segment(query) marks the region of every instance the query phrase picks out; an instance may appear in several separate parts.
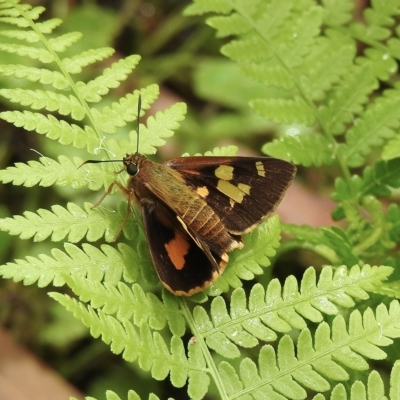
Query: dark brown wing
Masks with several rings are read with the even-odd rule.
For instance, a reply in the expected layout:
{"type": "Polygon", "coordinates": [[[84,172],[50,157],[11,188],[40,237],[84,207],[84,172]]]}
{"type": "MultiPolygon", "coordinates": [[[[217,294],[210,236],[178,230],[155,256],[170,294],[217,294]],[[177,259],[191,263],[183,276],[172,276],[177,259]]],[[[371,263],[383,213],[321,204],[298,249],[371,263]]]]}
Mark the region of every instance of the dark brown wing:
{"type": "Polygon", "coordinates": [[[186,184],[203,197],[209,205],[220,217],[228,231],[234,234],[239,235],[249,232],[276,208],[295,175],[296,167],[288,162],[278,159],[266,157],[222,157],[212,156],[210,157],[186,157],[170,160],[164,164],[174,169],[181,174],[186,184]]]}
{"type": "Polygon", "coordinates": [[[166,288],[176,295],[182,295],[189,296],[207,288],[215,281],[225,268],[228,258],[226,254],[221,257],[212,253],[209,249],[201,248],[202,243],[196,243],[170,209],[160,202],[142,200],[142,214],[149,247],[152,259],[159,277],[166,288]]]}

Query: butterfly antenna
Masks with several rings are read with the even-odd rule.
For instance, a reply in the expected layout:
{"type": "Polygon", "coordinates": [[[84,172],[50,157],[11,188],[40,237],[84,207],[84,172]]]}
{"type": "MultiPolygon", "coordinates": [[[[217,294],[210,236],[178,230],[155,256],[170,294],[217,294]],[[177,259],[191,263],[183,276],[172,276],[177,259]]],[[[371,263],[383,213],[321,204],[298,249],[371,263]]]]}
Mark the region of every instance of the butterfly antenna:
{"type": "Polygon", "coordinates": [[[142,102],[141,95],[139,92],[138,103],[137,121],[137,146],[136,153],[138,153],[139,149],[139,136],[140,118],[141,106],[142,102]]]}
{"type": "MultiPolygon", "coordinates": [[[[141,108],[142,101],[141,100],[141,95],[139,92],[138,103],[137,122],[137,148],[136,152],[138,152],[139,144],[139,128],[140,124],[139,123],[141,108]]],[[[84,162],[81,165],[77,167],[77,169],[81,168],[83,165],[88,164],[102,163],[113,162],[122,162],[125,160],[88,160],[84,162]]]]}

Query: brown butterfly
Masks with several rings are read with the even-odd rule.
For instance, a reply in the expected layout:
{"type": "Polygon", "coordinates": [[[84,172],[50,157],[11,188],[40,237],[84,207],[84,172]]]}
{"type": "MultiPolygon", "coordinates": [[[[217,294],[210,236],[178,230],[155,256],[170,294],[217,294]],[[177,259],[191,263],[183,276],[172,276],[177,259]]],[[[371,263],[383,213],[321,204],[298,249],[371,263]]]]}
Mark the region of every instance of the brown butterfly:
{"type": "MultiPolygon", "coordinates": [[[[130,213],[130,204],[134,201],[141,212],[151,256],[158,275],[164,286],[175,295],[189,296],[207,288],[222,274],[228,262],[228,253],[235,249],[244,247],[240,236],[251,231],[274,211],[294,177],[296,170],[295,166],[280,159],[265,157],[237,157],[205,156],[176,158],[161,164],[156,163],[137,152],[133,154],[128,154],[121,160],[125,170],[130,176],[126,187],[117,181],[113,182],[107,191],[93,207],[97,207],[116,184],[127,197],[129,202],[127,216],[117,235],[119,234],[130,213]]],[[[84,163],[112,162],[110,161],[89,160],[84,163]]],[[[139,112],[140,116],[141,101],[139,97],[139,112]]]]}

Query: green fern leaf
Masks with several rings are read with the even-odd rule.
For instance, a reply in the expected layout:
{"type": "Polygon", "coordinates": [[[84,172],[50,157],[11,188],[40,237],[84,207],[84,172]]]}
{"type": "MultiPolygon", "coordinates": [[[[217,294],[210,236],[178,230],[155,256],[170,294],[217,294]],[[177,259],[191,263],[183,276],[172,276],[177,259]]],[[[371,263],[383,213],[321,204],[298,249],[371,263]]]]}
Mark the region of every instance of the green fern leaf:
{"type": "Polygon", "coordinates": [[[329,25],[333,25],[338,26],[343,25],[351,21],[353,17],[354,2],[351,0],[323,0],[322,2],[324,6],[324,22],[329,25]]]}
{"type": "Polygon", "coordinates": [[[44,34],[48,34],[52,33],[54,29],[60,26],[63,22],[61,19],[57,18],[51,18],[53,19],[46,20],[42,22],[39,22],[35,24],[35,28],[40,32],[44,34]]]}
{"type": "Polygon", "coordinates": [[[316,101],[320,101],[324,99],[328,91],[332,89],[334,84],[340,83],[340,78],[346,74],[348,69],[351,68],[356,52],[356,47],[354,41],[346,35],[336,31],[329,29],[325,32],[325,36],[317,38],[310,53],[305,58],[301,67],[301,78],[299,81],[303,93],[310,99],[316,101]]]}
{"type": "Polygon", "coordinates": [[[397,1],[389,2],[377,1],[372,3],[372,8],[366,8],[363,15],[367,24],[365,25],[357,24],[353,24],[352,28],[357,34],[361,34],[363,37],[367,37],[371,40],[385,40],[390,34],[390,30],[386,28],[394,25],[394,18],[398,12],[398,5],[397,1]]]}
{"type": "Polygon", "coordinates": [[[11,44],[0,43],[0,51],[3,51],[14,54],[24,57],[26,56],[34,60],[38,60],[44,63],[50,63],[54,61],[54,59],[51,53],[45,49],[41,49],[27,46],[23,45],[11,44]]]}
{"type": "MultiPolygon", "coordinates": [[[[137,103],[138,100],[135,94],[128,94],[123,97],[117,102],[112,104],[111,108],[113,112],[118,113],[125,121],[130,122],[136,120],[136,117],[132,111],[137,103]]],[[[149,109],[151,104],[158,98],[159,94],[159,86],[155,84],[152,84],[148,86],[140,89],[140,93],[142,97],[142,111],[149,109]]],[[[104,111],[107,108],[103,108],[104,111]]]]}
{"type": "MultiPolygon", "coordinates": [[[[111,107],[107,106],[100,110],[94,109],[96,108],[91,109],[91,114],[96,125],[103,133],[113,134],[117,133],[117,127],[125,126],[127,122],[131,122],[137,119],[136,107],[138,103],[139,91],[135,91],[133,95],[130,93],[123,97],[117,102],[112,103],[111,107]]],[[[142,111],[144,111],[158,98],[159,92],[159,86],[154,84],[140,90],[140,93],[145,102],[142,103],[142,111]]]]}
{"type": "Polygon", "coordinates": [[[103,96],[107,94],[111,88],[115,88],[119,87],[121,81],[125,80],[127,76],[131,73],[140,60],[140,56],[133,55],[113,63],[111,67],[105,69],[102,75],[87,83],[81,82],[77,82],[76,86],[82,99],[86,100],[88,102],[99,102],[103,96]]]}
{"type": "Polygon", "coordinates": [[[228,14],[232,10],[232,6],[231,6],[229,1],[225,0],[195,0],[193,3],[186,7],[184,14],[187,15],[199,15],[211,12],[222,14],[228,14]]]}
{"type": "Polygon", "coordinates": [[[367,309],[362,316],[356,309],[350,316],[348,331],[342,315],[334,318],[331,329],[325,321],[319,325],[315,333],[315,343],[314,348],[310,330],[306,328],[301,331],[298,340],[296,356],[293,340],[286,334],[279,342],[276,356],[272,346],[263,346],[260,351],[258,372],[255,364],[250,359],[242,359],[239,368],[239,376],[227,362],[219,363],[219,370],[228,394],[232,397],[247,394],[269,394],[268,398],[273,398],[270,393],[276,392],[289,398],[306,398],[306,389],[317,391],[327,391],[330,387],[328,380],[340,381],[348,379],[348,374],[343,367],[358,371],[369,369],[365,357],[373,359],[382,359],[385,353],[379,347],[386,346],[392,343],[392,338],[400,337],[400,330],[398,326],[400,318],[400,307],[398,301],[393,301],[388,309],[382,304],[378,306],[374,315],[371,309],[367,309]]]}
{"type": "Polygon", "coordinates": [[[172,336],[170,348],[158,332],[152,333],[147,323],[142,323],[139,331],[126,319],[122,323],[111,316],[104,314],[99,310],[95,311],[91,307],[85,306],[68,296],[57,293],[49,294],[70,311],[87,326],[90,327],[91,334],[95,337],[102,336],[102,340],[111,346],[112,351],[117,354],[123,353],[123,358],[130,362],[137,360],[140,368],[146,371],[151,371],[153,378],[160,380],[164,379],[170,373],[171,381],[176,387],[182,387],[189,378],[189,393],[195,394],[194,398],[200,399],[199,393],[204,396],[208,389],[209,379],[205,371],[205,361],[200,348],[196,344],[189,346],[189,358],[186,357],[182,340],[176,336],[172,336]]]}
{"type": "Polygon", "coordinates": [[[250,64],[241,65],[240,69],[244,74],[250,78],[258,81],[263,83],[267,86],[280,88],[290,91],[293,87],[293,81],[286,70],[281,66],[277,65],[273,66],[269,66],[264,64],[258,64],[248,63],[250,64]]]}
{"type": "Polygon", "coordinates": [[[61,60],[67,72],[72,74],[76,74],[81,72],[83,67],[87,66],[96,62],[106,59],[114,54],[115,50],[113,48],[103,47],[105,48],[94,49],[88,50],[81,53],[70,58],[65,58],[61,60]]]}
{"type": "Polygon", "coordinates": [[[259,275],[263,273],[262,267],[266,267],[270,265],[269,258],[273,257],[276,253],[275,249],[279,247],[280,233],[279,220],[277,216],[268,219],[268,220],[257,229],[244,237],[245,248],[239,252],[232,253],[229,265],[222,275],[213,285],[209,290],[209,294],[214,295],[228,291],[230,286],[234,288],[238,287],[242,285],[241,279],[246,280],[254,279],[255,275],[259,275]]]}
{"type": "Polygon", "coordinates": [[[3,30],[1,31],[0,32],[0,36],[16,39],[28,42],[29,43],[35,43],[39,41],[40,39],[39,35],[35,32],[30,31],[14,30],[3,30]]]}
{"type": "Polygon", "coordinates": [[[234,34],[238,35],[247,33],[251,28],[251,27],[248,23],[242,16],[237,13],[233,13],[228,16],[224,16],[212,17],[207,19],[207,24],[216,29],[218,29],[217,36],[220,37],[224,37],[229,36],[234,34]]]}
{"type": "Polygon", "coordinates": [[[372,66],[374,75],[381,80],[386,81],[390,79],[397,67],[397,61],[392,57],[388,53],[388,49],[383,49],[367,48],[364,52],[365,57],[360,57],[358,60],[360,65],[364,63],[370,63],[372,66]]]}
{"type": "Polygon", "coordinates": [[[60,120],[51,115],[45,116],[39,113],[35,113],[28,111],[21,112],[19,111],[7,111],[0,113],[0,117],[8,122],[12,123],[18,127],[24,127],[25,130],[31,131],[35,130],[37,133],[44,134],[49,138],[53,140],[57,140],[62,144],[67,145],[71,144],[77,148],[84,148],[86,147],[89,152],[93,153],[94,149],[98,147],[99,141],[93,129],[88,126],[83,129],[76,125],[67,123],[66,121],[60,120]]]}
{"type": "Polygon", "coordinates": [[[42,69],[24,66],[25,65],[16,65],[9,64],[5,65],[0,65],[0,74],[4,76],[13,76],[20,79],[23,78],[27,79],[30,81],[43,83],[41,84],[51,85],[57,89],[61,90],[69,87],[69,82],[60,72],[56,71],[51,71],[46,69],[42,69]]]}
{"type": "Polygon", "coordinates": [[[93,204],[85,203],[84,210],[73,203],[68,203],[67,208],[57,205],[51,207],[52,211],[44,209],[40,209],[35,213],[26,211],[23,216],[15,216],[11,218],[0,219],[0,229],[8,232],[12,235],[18,235],[22,239],[27,239],[33,237],[36,242],[42,241],[46,239],[51,235],[52,241],[62,241],[68,234],[68,241],[74,243],[78,242],[86,236],[87,240],[92,241],[96,241],[105,234],[106,240],[110,241],[114,240],[114,235],[118,230],[125,218],[126,212],[126,204],[121,214],[99,207],[93,210],[91,208],[93,204]]]}
{"type": "Polygon", "coordinates": [[[385,160],[392,160],[398,158],[400,158],[400,135],[397,134],[395,137],[388,141],[386,145],[384,147],[382,153],[382,158],[385,160]]]}
{"type": "Polygon", "coordinates": [[[307,319],[316,323],[323,321],[323,314],[332,315],[338,314],[338,307],[350,308],[355,304],[353,298],[359,300],[368,298],[367,292],[374,292],[393,271],[391,267],[372,267],[365,265],[361,270],[357,265],[348,272],[346,267],[340,267],[333,273],[332,267],[325,267],[322,271],[317,285],[315,270],[310,267],[303,276],[300,291],[296,280],[292,277],[288,277],[283,288],[277,280],[271,280],[266,293],[260,284],[254,285],[249,296],[247,305],[244,291],[240,288],[236,289],[232,295],[229,315],[225,302],[222,297],[216,297],[213,301],[211,307],[211,320],[204,308],[200,306],[195,307],[193,315],[199,330],[210,348],[227,358],[237,358],[240,354],[238,346],[249,348],[256,346],[261,341],[269,342],[275,340],[277,336],[274,331],[281,332],[288,332],[292,329],[305,329],[307,319]]]}
{"type": "MultiPolygon", "coordinates": [[[[32,284],[36,282],[39,287],[43,287],[52,283],[56,286],[61,286],[65,284],[65,274],[81,276],[87,276],[89,280],[99,281],[103,279],[109,282],[116,284],[121,278],[124,273],[124,265],[131,265],[132,253],[129,247],[123,244],[118,245],[119,251],[107,245],[101,246],[102,251],[88,244],[83,244],[81,249],[74,245],[66,242],[64,246],[66,253],[58,249],[52,249],[52,257],[42,254],[38,258],[32,257],[28,257],[24,260],[20,259],[15,261],[15,263],[10,263],[0,266],[0,273],[4,278],[11,279],[17,282],[21,281],[26,285],[32,284]]],[[[130,281],[135,272],[130,271],[127,277],[130,281]]]]}
{"type": "Polygon", "coordinates": [[[188,345],[188,349],[189,357],[189,361],[193,368],[189,371],[188,394],[190,398],[197,399],[203,399],[207,392],[210,384],[210,378],[205,372],[207,368],[206,363],[203,352],[200,346],[196,342],[188,345]]]}
{"type": "Polygon", "coordinates": [[[257,99],[250,101],[250,106],[259,114],[269,120],[281,124],[303,123],[311,127],[315,122],[315,115],[304,100],[297,96],[292,99],[257,99]]]}
{"type": "Polygon", "coordinates": [[[363,172],[362,183],[361,188],[360,186],[361,195],[374,194],[380,196],[390,196],[392,192],[391,188],[400,188],[400,158],[388,161],[379,161],[372,167],[366,167],[363,172]]]}
{"type": "Polygon", "coordinates": [[[391,374],[390,379],[391,388],[390,389],[390,399],[393,400],[399,400],[400,398],[400,362],[398,359],[394,364],[391,374]]]}
{"type": "Polygon", "coordinates": [[[58,157],[58,162],[46,157],[42,157],[39,161],[30,161],[26,164],[22,163],[16,163],[15,166],[0,171],[0,181],[7,183],[11,182],[15,185],[23,185],[27,187],[31,187],[38,184],[44,187],[48,187],[53,185],[64,186],[68,185],[75,189],[79,189],[87,185],[92,190],[98,190],[103,186],[102,181],[111,183],[115,176],[111,171],[107,172],[98,168],[92,168],[92,165],[85,166],[85,169],[77,169],[78,166],[82,164],[82,160],[78,158],[74,158],[74,162],[62,155],[58,157]],[[97,179],[93,180],[94,176],[97,179]]]}
{"type": "Polygon", "coordinates": [[[372,72],[372,68],[368,63],[360,67],[354,67],[352,73],[348,73],[344,79],[341,86],[334,94],[328,105],[321,106],[319,112],[325,123],[325,127],[330,133],[335,135],[342,134],[345,130],[346,124],[352,121],[352,115],[360,113],[362,109],[361,106],[366,103],[368,99],[367,95],[377,88],[377,81],[372,72]]]}
{"type": "Polygon", "coordinates": [[[56,111],[63,115],[71,115],[72,118],[76,120],[82,120],[85,116],[85,110],[76,97],[72,95],[67,96],[49,91],[16,89],[0,89],[0,95],[15,103],[18,103],[24,106],[29,106],[34,110],[45,109],[51,112],[56,111]]]}
{"type": "MultiPolygon", "coordinates": [[[[350,397],[347,396],[346,390],[343,384],[336,385],[332,390],[330,400],[343,400],[348,399],[352,400],[365,399],[388,399],[385,395],[384,383],[381,377],[377,371],[373,370],[368,376],[367,385],[364,385],[360,380],[353,383],[350,389],[350,397]]],[[[398,389],[399,369],[399,361],[396,361],[391,373],[391,385],[389,398],[393,400],[398,400],[400,392],[398,389]]],[[[318,395],[313,397],[313,400],[318,400],[318,395]]],[[[321,398],[321,400],[326,398],[321,398]]]]}
{"type": "Polygon", "coordinates": [[[281,158],[299,165],[303,165],[307,167],[314,166],[329,165],[334,161],[333,146],[328,139],[321,135],[299,134],[301,135],[289,136],[284,136],[264,145],[262,149],[263,152],[274,157],[281,158]],[[308,150],[312,148],[312,153],[308,150]]]}
{"type": "Polygon", "coordinates": [[[266,48],[264,41],[260,37],[251,36],[251,37],[238,40],[233,40],[229,43],[225,45],[221,48],[221,53],[231,59],[240,63],[249,63],[253,62],[258,63],[265,62],[271,59],[273,54],[270,49],[266,48]],[[248,50],[251,49],[251,52],[248,50]]]}
{"type": "MultiPolygon", "coordinates": [[[[172,333],[176,336],[181,337],[185,334],[185,321],[181,315],[176,297],[171,297],[164,303],[158,297],[151,293],[145,293],[139,284],[134,284],[131,288],[122,282],[115,283],[95,281],[79,276],[71,276],[65,278],[67,283],[82,302],[90,302],[91,307],[95,309],[101,308],[102,312],[106,314],[115,314],[118,320],[127,319],[131,319],[136,326],[140,326],[143,323],[147,323],[152,330],[162,330],[168,324],[172,333]]],[[[134,282],[137,277],[130,277],[134,282]]]]}
{"type": "MultiPolygon", "coordinates": [[[[149,117],[147,121],[147,126],[144,125],[140,125],[140,130],[141,134],[139,140],[139,148],[141,153],[146,154],[155,154],[156,148],[165,144],[164,138],[173,136],[175,130],[180,126],[179,122],[183,120],[187,109],[185,103],[176,103],[168,109],[158,112],[153,116],[149,117]]],[[[106,141],[106,148],[114,154],[118,156],[125,155],[128,148],[135,152],[137,140],[137,135],[135,131],[131,131],[128,139],[122,139],[117,142],[112,139],[106,141]]]]}
{"type": "Polygon", "coordinates": [[[396,90],[385,91],[384,97],[379,97],[368,108],[361,118],[356,121],[353,127],[346,132],[346,146],[342,152],[345,162],[351,167],[359,167],[364,163],[365,157],[371,150],[372,147],[376,147],[382,145],[383,141],[390,138],[395,134],[394,130],[400,126],[400,116],[398,112],[400,105],[400,92],[396,90]]]}
{"type": "Polygon", "coordinates": [[[66,34],[65,34],[48,40],[48,44],[50,45],[51,49],[55,51],[56,52],[63,52],[68,48],[81,39],[83,35],[79,32],[71,32],[66,34]]]}

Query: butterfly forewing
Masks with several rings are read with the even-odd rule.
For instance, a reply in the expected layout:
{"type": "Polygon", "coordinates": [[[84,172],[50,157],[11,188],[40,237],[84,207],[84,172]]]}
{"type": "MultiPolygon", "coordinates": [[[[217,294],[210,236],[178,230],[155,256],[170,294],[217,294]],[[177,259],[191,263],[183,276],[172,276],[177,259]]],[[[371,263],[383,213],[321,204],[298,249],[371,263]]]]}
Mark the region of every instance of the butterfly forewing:
{"type": "Polygon", "coordinates": [[[273,158],[263,157],[189,157],[170,160],[165,165],[177,170],[187,184],[198,194],[203,197],[213,210],[218,214],[227,230],[234,234],[240,235],[250,231],[273,211],[279,203],[294,176],[296,170],[293,165],[285,161],[273,158]]]}

